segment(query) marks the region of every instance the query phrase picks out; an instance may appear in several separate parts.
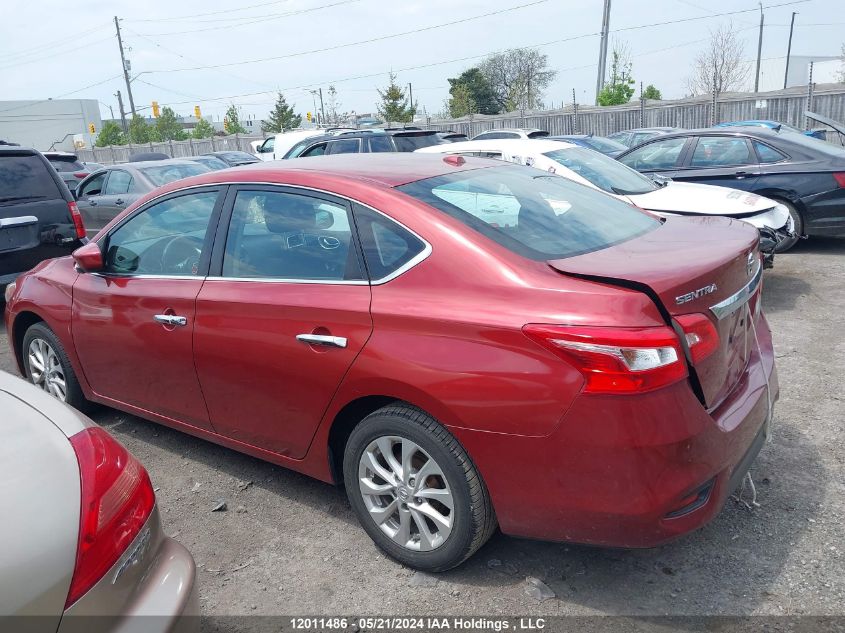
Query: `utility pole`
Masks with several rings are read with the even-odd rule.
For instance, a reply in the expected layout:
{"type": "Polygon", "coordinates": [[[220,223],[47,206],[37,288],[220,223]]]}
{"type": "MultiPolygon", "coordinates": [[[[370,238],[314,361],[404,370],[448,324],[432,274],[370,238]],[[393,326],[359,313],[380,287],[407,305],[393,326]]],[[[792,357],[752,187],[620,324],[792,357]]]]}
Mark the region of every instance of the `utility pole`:
{"type": "Polygon", "coordinates": [[[760,2],[760,20],[758,42],[758,46],[755,79],[755,84],[754,91],[755,93],[759,91],[760,68],[761,62],[761,57],[764,23],[764,18],[762,2],[760,2]]]}
{"type": "Polygon", "coordinates": [[[128,130],[124,107],[121,92],[118,90],[115,95],[118,100],[119,108],[121,119],[122,126],[124,133],[128,134],[128,130]]]}
{"type": "Polygon", "coordinates": [[[785,68],[783,88],[786,89],[787,87],[789,67],[790,64],[791,48],[795,18],[797,12],[792,12],[791,22],[790,27],[787,54],[785,68]]]}
{"type": "Polygon", "coordinates": [[[610,11],[611,7],[611,0],[604,0],[604,7],[601,31],[601,38],[596,86],[596,104],[598,104],[598,96],[604,86],[609,32],[610,11]]]}
{"type": "Polygon", "coordinates": [[[321,115],[322,119],[322,124],[326,126],[326,117],[324,107],[322,88],[320,86],[319,90],[320,102],[321,115]]]}
{"type": "Polygon", "coordinates": [[[409,81],[408,87],[409,93],[410,106],[412,110],[413,112],[414,110],[414,105],[413,96],[412,85],[409,81]]]}
{"type": "Polygon", "coordinates": [[[124,49],[120,31],[119,20],[116,15],[114,19],[119,47],[123,72],[126,84],[131,112],[134,118],[136,112],[131,87],[128,68],[127,67],[127,61],[125,57],[124,49]]]}

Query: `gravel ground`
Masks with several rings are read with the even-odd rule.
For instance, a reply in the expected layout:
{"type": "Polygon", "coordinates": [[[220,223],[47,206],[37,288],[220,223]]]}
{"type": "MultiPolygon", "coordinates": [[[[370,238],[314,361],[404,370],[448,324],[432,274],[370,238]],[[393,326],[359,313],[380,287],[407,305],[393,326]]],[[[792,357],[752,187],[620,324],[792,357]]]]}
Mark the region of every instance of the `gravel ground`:
{"type": "MultiPolygon", "coordinates": [[[[774,331],[781,387],[772,443],[765,446],[752,471],[758,484],[760,507],[753,510],[731,501],[711,525],[670,545],[648,550],[626,551],[527,541],[497,535],[461,568],[436,576],[415,573],[383,557],[356,523],[342,490],[152,423],[106,408],[92,416],[127,445],[151,472],[166,531],[191,549],[199,567],[201,611],[206,615],[265,614],[328,614],[585,615],[604,614],[653,615],[844,614],[845,556],[845,480],[843,476],[845,405],[840,382],[845,374],[845,241],[815,239],[801,243],[792,253],[778,257],[775,268],[766,272],[764,304],[774,331]],[[543,601],[526,593],[528,576],[542,580],[556,596],[543,601]],[[220,498],[227,500],[228,511],[211,512],[220,498]]],[[[0,344],[0,369],[15,371],[4,335],[0,344]]]]}

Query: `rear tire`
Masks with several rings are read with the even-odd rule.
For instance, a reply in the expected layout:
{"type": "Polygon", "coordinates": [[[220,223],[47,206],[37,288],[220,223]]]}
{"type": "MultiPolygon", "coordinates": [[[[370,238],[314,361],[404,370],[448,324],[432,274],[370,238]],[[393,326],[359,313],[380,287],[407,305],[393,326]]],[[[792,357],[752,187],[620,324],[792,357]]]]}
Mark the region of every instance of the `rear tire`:
{"type": "Polygon", "coordinates": [[[774,250],[775,253],[783,253],[795,246],[803,234],[804,226],[802,215],[793,204],[784,200],[777,200],[787,208],[792,219],[794,235],[793,237],[787,238],[778,243],[774,250]]]}
{"type": "Polygon", "coordinates": [[[472,461],[454,437],[439,423],[423,411],[407,405],[389,405],[372,413],[354,428],[345,447],[343,468],[346,491],[351,505],[364,529],[381,550],[406,566],[430,572],[444,571],[459,565],[477,551],[492,535],[497,525],[487,489],[472,461]]]}
{"type": "Polygon", "coordinates": [[[88,410],[90,403],[85,397],[64,348],[56,335],[45,323],[36,323],[28,328],[22,341],[22,354],[26,378],[33,384],[59,400],[82,411],[88,410]]]}

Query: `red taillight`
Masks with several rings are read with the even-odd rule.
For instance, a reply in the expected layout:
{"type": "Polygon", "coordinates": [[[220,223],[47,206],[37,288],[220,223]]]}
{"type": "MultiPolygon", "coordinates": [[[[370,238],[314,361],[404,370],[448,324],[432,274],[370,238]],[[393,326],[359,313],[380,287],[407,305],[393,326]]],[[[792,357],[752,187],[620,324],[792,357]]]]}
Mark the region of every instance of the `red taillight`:
{"type": "Polygon", "coordinates": [[[68,203],[68,207],[71,214],[75,229],[77,238],[81,239],[86,237],[86,231],[84,225],[83,219],[76,202],[72,201],[68,203]]]}
{"type": "Polygon", "coordinates": [[[89,173],[87,172],[76,172],[72,174],[79,179],[83,179],[89,175],[89,173]]]}
{"type": "Polygon", "coordinates": [[[536,324],[528,324],[522,329],[528,337],[550,350],[577,368],[585,378],[584,393],[620,394],[646,392],[666,386],[685,378],[687,374],[679,339],[673,330],[665,326],[642,328],[585,327],[536,324]]]}
{"type": "Polygon", "coordinates": [[[81,508],[78,546],[75,567],[65,608],[70,606],[96,584],[115,563],[138,534],[151,514],[155,501],[155,496],[146,470],[124,447],[99,427],[90,427],[70,438],[80,467],[81,489],[81,508]]]}
{"type": "Polygon", "coordinates": [[[715,351],[719,345],[719,335],[712,321],[704,314],[699,313],[679,316],[674,318],[684,331],[687,344],[689,348],[693,365],[696,365],[715,351]]]}
{"type": "Polygon", "coordinates": [[[837,183],[840,188],[845,188],[845,172],[840,172],[838,173],[833,173],[833,176],[837,183]]]}

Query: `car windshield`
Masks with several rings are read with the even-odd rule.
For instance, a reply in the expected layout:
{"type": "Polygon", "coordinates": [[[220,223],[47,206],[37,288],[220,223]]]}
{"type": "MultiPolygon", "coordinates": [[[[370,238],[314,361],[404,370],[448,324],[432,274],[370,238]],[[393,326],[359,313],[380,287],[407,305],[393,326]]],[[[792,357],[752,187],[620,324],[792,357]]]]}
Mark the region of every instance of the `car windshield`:
{"type": "Polygon", "coordinates": [[[537,260],[560,259],[606,248],[658,228],[660,222],[628,204],[570,180],[558,176],[540,173],[535,169],[518,164],[459,172],[421,180],[398,187],[403,192],[453,217],[499,244],[523,256],[537,260]]]}
{"type": "Polygon", "coordinates": [[[625,145],[616,141],[607,138],[599,137],[585,137],[582,142],[590,147],[604,153],[614,152],[619,153],[628,149],[625,145]]]}
{"type": "Polygon", "coordinates": [[[597,187],[607,192],[622,195],[636,195],[648,193],[661,187],[647,177],[615,160],[596,151],[581,147],[571,147],[558,149],[545,153],[544,155],[576,173],[597,187]]]}
{"type": "Polygon", "coordinates": [[[249,162],[256,162],[259,160],[254,156],[246,152],[234,151],[228,152],[222,152],[218,155],[225,161],[238,162],[248,161],[249,162]]]}
{"type": "Polygon", "coordinates": [[[174,163],[169,165],[162,165],[139,168],[149,180],[156,186],[160,186],[180,179],[205,173],[209,171],[206,167],[195,163],[182,163],[178,164],[174,163]]]}

